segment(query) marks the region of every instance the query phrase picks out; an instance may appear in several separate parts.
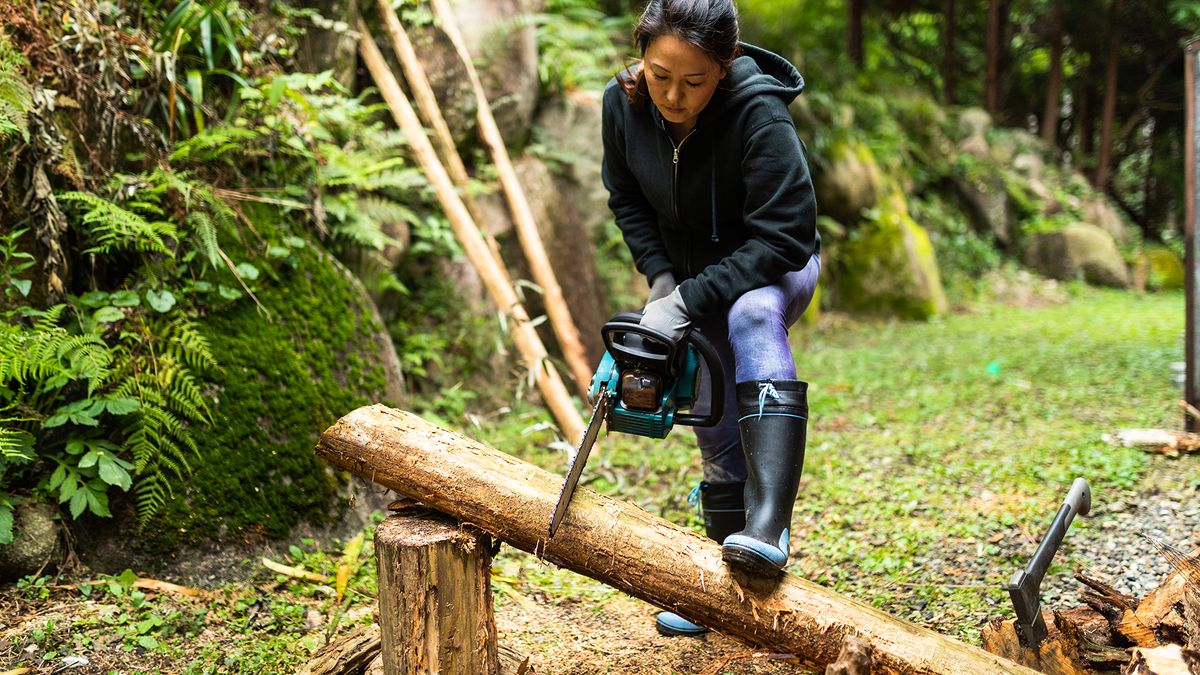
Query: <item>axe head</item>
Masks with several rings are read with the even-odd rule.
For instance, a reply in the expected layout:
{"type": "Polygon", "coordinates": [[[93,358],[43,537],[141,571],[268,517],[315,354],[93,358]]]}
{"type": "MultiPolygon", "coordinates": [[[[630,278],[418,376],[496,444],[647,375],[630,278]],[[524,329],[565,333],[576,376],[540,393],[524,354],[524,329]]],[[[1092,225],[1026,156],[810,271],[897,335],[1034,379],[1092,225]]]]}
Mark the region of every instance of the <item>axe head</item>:
{"type": "Polygon", "coordinates": [[[1017,625],[1024,643],[1036,651],[1047,635],[1047,628],[1040,609],[1040,579],[1034,578],[1026,574],[1025,569],[1015,573],[1007,587],[1017,618],[1017,625]]]}

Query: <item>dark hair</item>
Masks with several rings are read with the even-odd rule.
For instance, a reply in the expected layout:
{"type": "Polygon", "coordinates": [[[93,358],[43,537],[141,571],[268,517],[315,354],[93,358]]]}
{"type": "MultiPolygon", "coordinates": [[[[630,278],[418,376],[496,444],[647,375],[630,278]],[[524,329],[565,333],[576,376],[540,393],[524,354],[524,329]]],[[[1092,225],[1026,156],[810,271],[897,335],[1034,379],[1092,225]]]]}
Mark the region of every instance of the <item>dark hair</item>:
{"type": "MultiPolygon", "coordinates": [[[[696,47],[705,53],[724,70],[728,70],[740,52],[737,10],[732,0],[649,0],[633,32],[633,38],[643,56],[649,45],[657,38],[668,35],[676,37],[696,47]]],[[[626,76],[618,79],[632,106],[640,107],[646,94],[644,67],[639,67],[636,72],[627,66],[626,76]]]]}

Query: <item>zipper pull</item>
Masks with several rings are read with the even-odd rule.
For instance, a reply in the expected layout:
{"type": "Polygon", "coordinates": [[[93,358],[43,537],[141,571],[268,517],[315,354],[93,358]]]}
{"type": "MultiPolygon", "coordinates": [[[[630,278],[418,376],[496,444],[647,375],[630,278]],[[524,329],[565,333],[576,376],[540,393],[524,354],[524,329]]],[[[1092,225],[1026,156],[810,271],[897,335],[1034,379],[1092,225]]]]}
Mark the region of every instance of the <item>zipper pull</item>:
{"type": "Polygon", "coordinates": [[[675,146],[673,149],[673,164],[678,165],[679,161],[679,147],[675,146]]]}

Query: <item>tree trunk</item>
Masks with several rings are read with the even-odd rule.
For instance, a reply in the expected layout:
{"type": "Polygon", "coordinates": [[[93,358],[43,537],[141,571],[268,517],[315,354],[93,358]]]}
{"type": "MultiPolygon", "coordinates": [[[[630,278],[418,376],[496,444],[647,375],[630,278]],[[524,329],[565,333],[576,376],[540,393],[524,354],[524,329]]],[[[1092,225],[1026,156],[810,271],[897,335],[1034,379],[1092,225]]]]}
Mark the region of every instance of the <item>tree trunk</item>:
{"type": "Polygon", "coordinates": [[[495,627],[490,586],[490,537],[467,529],[444,515],[422,509],[414,509],[391,516],[377,527],[374,539],[378,566],[379,614],[385,675],[416,673],[461,673],[495,675],[499,672],[495,627]]]}
{"type": "Polygon", "coordinates": [[[659,606],[670,609],[741,641],[794,655],[819,670],[836,660],[847,636],[853,634],[872,644],[877,672],[990,674],[995,673],[1031,673],[1026,668],[891,616],[805,580],[786,575],[777,580],[751,580],[732,572],[721,560],[720,546],[695,532],[685,530],[629,504],[580,488],[558,533],[548,542],[546,531],[563,479],[483,444],[430,424],[413,414],[380,406],[363,407],[342,418],[322,434],[316,453],[341,468],[408,495],[515,546],[659,606]]]}
{"type": "Polygon", "coordinates": [[[1095,89],[1090,83],[1091,62],[1084,67],[1079,79],[1079,85],[1076,91],[1076,109],[1074,114],[1077,137],[1078,152],[1081,158],[1092,154],[1094,145],[1095,97],[1095,89]]]}
{"type": "Polygon", "coordinates": [[[985,52],[986,56],[985,97],[985,109],[996,121],[1000,108],[1000,93],[999,70],[1001,22],[1001,0],[989,0],[988,9],[985,52]]]}
{"type": "Polygon", "coordinates": [[[1050,48],[1050,61],[1045,105],[1041,123],[1041,138],[1049,146],[1055,146],[1059,117],[1063,79],[1062,58],[1064,34],[1064,11],[1060,3],[1055,2],[1052,10],[1050,48]]]}
{"type": "Polygon", "coordinates": [[[1108,185],[1110,180],[1114,137],[1113,128],[1115,117],[1118,77],[1120,38],[1119,16],[1123,0],[1113,0],[1109,20],[1105,83],[1100,144],[1098,151],[1096,170],[1093,181],[1096,188],[1109,193],[1108,185]]]}
{"type": "Polygon", "coordinates": [[[943,52],[942,72],[943,86],[943,101],[945,105],[955,105],[955,91],[957,84],[957,68],[956,41],[957,37],[956,0],[944,0],[943,13],[943,52]]]}
{"type": "Polygon", "coordinates": [[[850,0],[848,4],[848,52],[852,61],[857,68],[861,69],[864,64],[863,25],[863,19],[864,7],[866,0],[850,0]]]}

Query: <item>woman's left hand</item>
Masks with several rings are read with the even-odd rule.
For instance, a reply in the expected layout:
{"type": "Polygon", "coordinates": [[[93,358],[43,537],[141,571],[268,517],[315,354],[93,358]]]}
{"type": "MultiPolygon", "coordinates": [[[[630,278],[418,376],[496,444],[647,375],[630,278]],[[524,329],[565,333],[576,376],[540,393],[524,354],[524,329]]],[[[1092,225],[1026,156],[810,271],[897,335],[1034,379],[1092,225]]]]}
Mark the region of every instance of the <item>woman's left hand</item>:
{"type": "Polygon", "coordinates": [[[662,333],[670,337],[673,342],[678,342],[684,335],[691,324],[686,308],[678,287],[667,296],[649,303],[644,309],[640,325],[662,333]]]}

